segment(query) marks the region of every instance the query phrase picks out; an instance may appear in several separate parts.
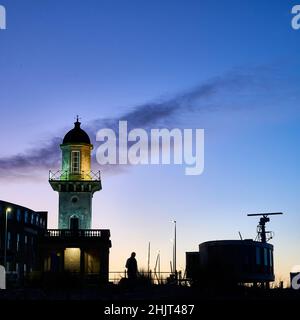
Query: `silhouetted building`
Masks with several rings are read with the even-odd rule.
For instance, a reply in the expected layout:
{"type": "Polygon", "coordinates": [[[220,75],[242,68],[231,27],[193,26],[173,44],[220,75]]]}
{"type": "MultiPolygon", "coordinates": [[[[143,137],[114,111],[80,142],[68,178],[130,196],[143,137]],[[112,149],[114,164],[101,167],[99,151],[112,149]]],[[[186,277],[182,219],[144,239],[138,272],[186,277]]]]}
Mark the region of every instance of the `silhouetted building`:
{"type": "Polygon", "coordinates": [[[222,285],[234,285],[240,283],[268,283],[274,280],[273,255],[273,244],[259,242],[251,240],[220,240],[218,241],[210,241],[199,244],[199,252],[186,252],[186,270],[187,278],[192,279],[200,285],[207,286],[222,285]]]}
{"type": "Polygon", "coordinates": [[[68,272],[85,280],[93,279],[96,283],[104,283],[108,281],[109,265],[109,248],[111,247],[110,234],[110,230],[76,229],[53,229],[47,231],[40,243],[41,256],[43,265],[42,268],[44,272],[57,273],[61,273],[68,272]]]}
{"type": "Polygon", "coordinates": [[[109,270],[109,250],[111,246],[110,235],[110,230],[91,229],[92,211],[92,200],[94,192],[102,189],[101,185],[100,172],[95,172],[91,171],[91,152],[93,148],[87,133],[80,128],[80,123],[77,118],[74,128],[65,135],[63,142],[60,146],[62,151],[62,169],[54,172],[50,171],[49,182],[53,189],[59,193],[59,229],[55,230],[48,230],[41,239],[40,246],[42,269],[44,272],[57,273],[69,272],[74,275],[78,275],[82,280],[93,278],[100,282],[107,282],[109,270]]]}
{"type": "Polygon", "coordinates": [[[35,211],[30,209],[10,202],[0,201],[0,229],[1,233],[0,240],[0,264],[4,266],[5,254],[5,241],[6,243],[6,269],[8,282],[13,281],[22,284],[24,279],[28,275],[32,272],[40,270],[40,265],[38,253],[39,237],[44,234],[47,227],[47,212],[43,212],[35,211]],[[6,215],[7,217],[7,224],[6,221],[6,215]]]}

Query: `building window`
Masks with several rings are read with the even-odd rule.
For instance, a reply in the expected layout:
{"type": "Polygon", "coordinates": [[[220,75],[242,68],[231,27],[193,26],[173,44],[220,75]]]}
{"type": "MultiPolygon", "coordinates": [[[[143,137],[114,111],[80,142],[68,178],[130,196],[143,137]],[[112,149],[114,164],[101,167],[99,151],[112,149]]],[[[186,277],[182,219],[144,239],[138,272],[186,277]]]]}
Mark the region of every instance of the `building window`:
{"type": "Polygon", "coordinates": [[[21,210],[19,209],[17,209],[17,221],[20,222],[21,220],[21,210]]]}
{"type": "Polygon", "coordinates": [[[20,235],[21,234],[17,233],[17,237],[16,250],[19,251],[20,245],[20,235]]]}
{"type": "Polygon", "coordinates": [[[273,259],[272,250],[269,250],[269,257],[270,265],[272,268],[273,264],[273,259]]]}
{"type": "Polygon", "coordinates": [[[10,272],[11,270],[11,262],[7,262],[6,267],[6,272],[10,272]]]}
{"type": "Polygon", "coordinates": [[[40,216],[36,215],[36,220],[35,218],[36,222],[37,227],[39,224],[39,217],[40,216]]]}
{"type": "Polygon", "coordinates": [[[24,264],[24,274],[27,274],[27,266],[28,265],[24,264]]]}
{"type": "Polygon", "coordinates": [[[16,272],[19,276],[19,271],[20,271],[19,267],[19,263],[16,263],[16,272]]]}
{"type": "Polygon", "coordinates": [[[259,265],[261,264],[260,247],[256,247],[256,264],[259,265]]]}
{"type": "Polygon", "coordinates": [[[8,232],[7,235],[7,249],[10,249],[11,247],[11,232],[8,232]]]}
{"type": "Polygon", "coordinates": [[[266,248],[264,248],[264,265],[267,266],[268,266],[268,249],[266,248]]]}
{"type": "Polygon", "coordinates": [[[14,215],[13,212],[13,211],[9,212],[8,211],[7,218],[8,220],[12,220],[14,215]]]}
{"type": "Polygon", "coordinates": [[[24,219],[25,223],[28,223],[28,211],[26,210],[24,215],[24,219]]]}
{"type": "Polygon", "coordinates": [[[71,158],[71,172],[74,174],[79,174],[80,172],[80,151],[72,151],[71,158]]]}
{"type": "Polygon", "coordinates": [[[33,226],[34,222],[34,214],[32,212],[31,217],[31,223],[33,226]]]}
{"type": "Polygon", "coordinates": [[[27,235],[25,235],[24,240],[24,244],[27,245],[28,239],[27,235]]]}

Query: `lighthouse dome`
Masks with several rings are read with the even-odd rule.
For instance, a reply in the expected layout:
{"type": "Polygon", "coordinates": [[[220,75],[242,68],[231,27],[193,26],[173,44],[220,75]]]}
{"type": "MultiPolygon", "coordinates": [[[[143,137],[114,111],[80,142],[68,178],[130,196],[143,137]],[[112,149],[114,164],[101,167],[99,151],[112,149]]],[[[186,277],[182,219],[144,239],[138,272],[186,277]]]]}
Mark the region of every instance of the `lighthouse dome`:
{"type": "Polygon", "coordinates": [[[65,136],[63,140],[63,144],[74,144],[78,143],[91,144],[90,138],[89,137],[87,133],[83,130],[82,130],[80,126],[81,124],[78,119],[77,120],[74,124],[74,128],[68,132],[65,136]]]}

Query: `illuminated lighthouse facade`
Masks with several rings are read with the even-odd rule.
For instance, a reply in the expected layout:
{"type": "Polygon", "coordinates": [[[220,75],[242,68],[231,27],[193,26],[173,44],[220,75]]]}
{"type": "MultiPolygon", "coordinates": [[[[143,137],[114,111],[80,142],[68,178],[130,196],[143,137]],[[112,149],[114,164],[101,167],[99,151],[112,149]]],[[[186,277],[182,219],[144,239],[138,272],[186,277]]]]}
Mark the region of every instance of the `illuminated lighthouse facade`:
{"type": "Polygon", "coordinates": [[[91,154],[93,146],[87,133],[81,129],[81,124],[77,116],[77,120],[74,124],[74,128],[66,134],[60,147],[62,152],[62,169],[55,172],[50,171],[49,178],[49,182],[53,189],[59,193],[59,212],[58,229],[91,229],[92,219],[92,200],[94,192],[101,190],[101,185],[100,172],[95,172],[91,171],[91,154]]]}

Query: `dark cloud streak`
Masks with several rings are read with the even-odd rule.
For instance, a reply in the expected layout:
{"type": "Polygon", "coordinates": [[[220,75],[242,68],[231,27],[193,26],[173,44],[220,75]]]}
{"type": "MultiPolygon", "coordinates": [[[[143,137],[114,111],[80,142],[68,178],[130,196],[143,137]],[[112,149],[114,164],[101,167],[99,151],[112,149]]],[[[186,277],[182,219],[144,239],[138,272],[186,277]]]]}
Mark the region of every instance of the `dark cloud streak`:
{"type": "MultiPolygon", "coordinates": [[[[189,91],[166,100],[136,106],[132,108],[126,113],[117,118],[107,119],[96,119],[83,127],[89,133],[93,141],[97,131],[102,128],[113,128],[117,133],[119,120],[127,120],[130,127],[149,129],[162,123],[166,125],[172,126],[172,121],[180,115],[180,117],[189,112],[210,111],[206,108],[205,103],[198,102],[205,102],[209,99],[217,96],[223,91],[235,92],[236,90],[240,90],[247,86],[253,85],[253,75],[235,74],[220,78],[216,78],[189,91]]],[[[43,143],[40,148],[35,148],[13,156],[0,158],[0,179],[10,177],[20,178],[21,177],[32,176],[31,172],[51,169],[60,167],[60,152],[59,145],[63,138],[54,137],[43,143]]],[[[104,170],[110,171],[116,169],[116,166],[105,166],[104,170]]]]}

